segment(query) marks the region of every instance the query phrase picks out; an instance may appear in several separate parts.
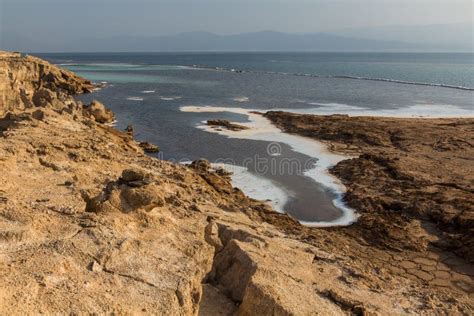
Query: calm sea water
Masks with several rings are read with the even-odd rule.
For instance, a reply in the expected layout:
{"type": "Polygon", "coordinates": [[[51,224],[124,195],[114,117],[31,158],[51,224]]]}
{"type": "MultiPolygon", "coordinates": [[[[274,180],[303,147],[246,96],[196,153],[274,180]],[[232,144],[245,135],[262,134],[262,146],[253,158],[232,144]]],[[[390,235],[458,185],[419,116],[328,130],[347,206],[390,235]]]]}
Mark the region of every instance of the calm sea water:
{"type": "MultiPolygon", "coordinates": [[[[82,96],[83,100],[98,99],[114,111],[118,119],[117,127],[121,129],[131,123],[136,129],[136,138],[153,142],[160,146],[162,158],[176,160],[206,158],[212,161],[222,158],[231,159],[237,164],[254,155],[267,156],[268,142],[232,139],[196,129],[196,125],[205,120],[221,118],[245,122],[246,116],[228,113],[183,113],[178,109],[182,106],[211,106],[259,109],[320,110],[326,113],[342,113],[362,110],[372,113],[407,113],[448,115],[456,112],[474,114],[474,90],[474,66],[473,54],[421,54],[305,53],[184,53],[168,54],[50,54],[40,56],[97,82],[107,82],[107,87],[91,95],[82,96]],[[347,76],[404,81],[405,84],[390,82],[343,78],[339,76],[347,76]],[[461,87],[465,89],[442,87],[436,85],[461,87]]],[[[284,189],[291,196],[284,210],[301,220],[309,221],[331,221],[342,213],[333,204],[334,194],[311,179],[300,174],[288,173],[284,174],[265,173],[261,174],[284,189]]],[[[274,159],[290,158],[304,162],[311,158],[290,150],[289,146],[282,144],[282,155],[274,159]]],[[[250,172],[257,172],[253,166],[249,166],[250,172]]]]}

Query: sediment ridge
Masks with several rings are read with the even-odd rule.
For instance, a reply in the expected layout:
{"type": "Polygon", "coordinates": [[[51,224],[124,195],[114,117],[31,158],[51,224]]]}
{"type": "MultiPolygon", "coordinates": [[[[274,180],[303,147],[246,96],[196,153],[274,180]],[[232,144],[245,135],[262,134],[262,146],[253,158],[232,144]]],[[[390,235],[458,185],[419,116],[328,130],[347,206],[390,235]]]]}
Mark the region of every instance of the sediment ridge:
{"type": "MultiPolygon", "coordinates": [[[[368,230],[358,231],[358,227],[317,229],[304,227],[290,217],[274,212],[268,204],[248,198],[238,188],[233,188],[227,174],[213,170],[206,161],[198,161],[188,166],[179,165],[149,157],[131,135],[108,126],[114,119],[113,113],[98,101],[85,105],[74,99],[73,94],[91,92],[95,87],[91,82],[34,57],[0,52],[0,283],[0,310],[6,314],[43,313],[128,313],[189,315],[242,314],[308,315],[313,314],[391,314],[408,313],[431,314],[435,312],[465,314],[472,313],[472,266],[465,261],[469,253],[457,247],[455,253],[442,247],[431,247],[430,236],[422,222],[409,222],[410,235],[426,241],[425,247],[390,247],[390,240],[380,236],[381,244],[364,235],[368,230]]],[[[341,176],[349,187],[352,179],[341,176]]]]}
{"type": "Polygon", "coordinates": [[[461,86],[457,85],[425,82],[413,81],[400,80],[387,78],[367,77],[356,76],[346,75],[323,75],[304,73],[294,73],[282,72],[255,70],[246,70],[230,68],[214,67],[205,66],[201,65],[193,65],[193,68],[239,73],[252,73],[257,74],[261,73],[265,74],[287,76],[315,78],[340,79],[361,80],[366,81],[385,82],[399,84],[421,86],[437,87],[441,88],[445,88],[469,91],[474,91],[474,87],[461,86]]]}

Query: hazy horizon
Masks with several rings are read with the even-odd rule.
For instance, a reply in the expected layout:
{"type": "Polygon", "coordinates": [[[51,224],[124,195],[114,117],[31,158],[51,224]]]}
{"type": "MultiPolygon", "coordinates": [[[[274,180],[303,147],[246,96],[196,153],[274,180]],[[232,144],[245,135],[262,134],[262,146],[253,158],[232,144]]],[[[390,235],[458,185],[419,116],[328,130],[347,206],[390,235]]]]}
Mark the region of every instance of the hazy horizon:
{"type": "Polygon", "coordinates": [[[266,31],[272,31],[293,34],[329,33],[333,35],[382,41],[394,41],[410,43],[459,44],[472,49],[473,2],[469,0],[331,0],[279,0],[112,0],[86,0],[79,2],[72,0],[0,0],[0,48],[42,52],[69,51],[77,46],[73,41],[83,41],[86,49],[94,50],[95,46],[86,42],[114,38],[146,38],[168,36],[191,32],[207,32],[225,36],[266,31]],[[462,25],[460,32],[455,31],[458,25],[462,25]]]}

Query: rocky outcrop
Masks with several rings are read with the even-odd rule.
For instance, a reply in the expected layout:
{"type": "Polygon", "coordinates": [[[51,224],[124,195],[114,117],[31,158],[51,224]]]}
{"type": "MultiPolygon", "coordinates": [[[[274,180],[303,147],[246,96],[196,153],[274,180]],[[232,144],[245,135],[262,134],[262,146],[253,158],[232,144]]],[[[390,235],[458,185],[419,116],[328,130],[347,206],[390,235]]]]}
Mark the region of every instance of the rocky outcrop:
{"type": "Polygon", "coordinates": [[[411,119],[356,117],[340,115],[326,116],[300,115],[281,112],[269,112],[264,115],[285,131],[300,134],[329,142],[333,150],[349,153],[362,153],[356,158],[343,161],[333,168],[332,173],[342,179],[348,188],[348,192],[345,198],[350,205],[359,211],[361,217],[353,229],[363,229],[372,241],[389,247],[423,249],[434,246],[447,250],[454,250],[458,255],[474,264],[474,171],[474,164],[472,158],[474,154],[474,118],[438,119],[411,119]],[[424,225],[435,226],[429,230],[433,237],[424,239],[409,229],[413,221],[422,221],[424,225]]]}
{"type": "Polygon", "coordinates": [[[207,123],[207,125],[212,127],[213,128],[224,128],[233,131],[239,131],[247,129],[249,129],[245,126],[233,123],[227,120],[208,120],[207,123]]]}
{"type": "Polygon", "coordinates": [[[94,100],[88,105],[84,106],[84,108],[83,112],[85,116],[93,118],[98,122],[101,123],[112,123],[115,119],[115,117],[112,111],[106,108],[103,104],[96,100],[94,100]]]}
{"type": "Polygon", "coordinates": [[[70,95],[90,92],[94,89],[94,85],[89,81],[79,77],[73,73],[55,66],[43,60],[31,56],[27,56],[17,53],[0,52],[0,115],[12,110],[22,110],[35,106],[45,106],[49,104],[56,106],[64,106],[73,101],[70,95]]]}
{"type": "Polygon", "coordinates": [[[90,212],[97,213],[117,210],[124,212],[133,212],[139,210],[149,211],[155,208],[164,206],[164,196],[158,185],[153,181],[151,177],[145,177],[144,172],[135,170],[126,169],[122,173],[122,177],[117,181],[108,183],[102,192],[98,195],[94,197],[84,196],[86,203],[86,212],[90,212]]]}
{"type": "Polygon", "coordinates": [[[148,142],[140,142],[139,145],[146,153],[158,153],[160,151],[159,147],[155,145],[148,142]]]}
{"type": "MultiPolygon", "coordinates": [[[[370,245],[360,235],[340,229],[312,229],[303,227],[287,216],[275,212],[265,202],[249,199],[238,189],[232,187],[228,173],[216,170],[206,160],[199,160],[186,167],[149,157],[132,137],[89,117],[80,103],[74,101],[70,94],[80,92],[77,87],[66,94],[62,105],[60,81],[50,81],[59,86],[38,87],[31,91],[31,108],[10,103],[7,115],[0,115],[0,257],[0,311],[4,314],[167,314],[177,315],[242,314],[278,315],[404,313],[431,314],[435,312],[466,314],[471,312],[469,268],[442,254],[384,250],[370,245]],[[38,105],[32,104],[35,92],[37,96],[38,105]]],[[[17,77],[14,70],[25,65],[23,57],[13,56],[7,63],[12,69],[1,69],[17,77]]],[[[8,100],[20,99],[20,90],[12,90],[8,100]]],[[[8,82],[8,86],[27,86],[31,83],[8,82]]],[[[51,69],[49,73],[61,73],[60,69],[51,69]]]]}
{"type": "Polygon", "coordinates": [[[73,98],[75,94],[91,92],[95,87],[91,82],[77,76],[73,73],[50,64],[38,58],[11,53],[1,53],[0,58],[0,115],[10,112],[21,112],[36,113],[35,116],[42,116],[37,108],[50,108],[58,112],[64,112],[73,116],[77,119],[90,119],[100,123],[112,123],[115,119],[113,112],[98,101],[94,100],[88,105],[84,105],[73,98]]]}

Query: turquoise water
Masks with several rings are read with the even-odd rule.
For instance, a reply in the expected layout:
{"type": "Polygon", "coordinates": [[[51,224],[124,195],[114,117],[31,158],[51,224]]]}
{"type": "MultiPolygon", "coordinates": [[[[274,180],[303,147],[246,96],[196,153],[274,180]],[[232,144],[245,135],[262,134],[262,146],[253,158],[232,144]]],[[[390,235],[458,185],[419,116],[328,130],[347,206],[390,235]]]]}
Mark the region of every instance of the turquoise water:
{"type": "Polygon", "coordinates": [[[160,145],[166,158],[172,159],[208,157],[212,159],[220,155],[214,155],[206,142],[209,136],[195,129],[195,124],[208,117],[204,115],[190,115],[179,112],[181,106],[195,105],[265,109],[306,109],[321,108],[338,113],[360,108],[375,112],[388,111],[393,114],[422,106],[421,115],[435,112],[440,115],[451,114],[453,108],[474,114],[474,91],[444,87],[342,78],[336,77],[355,75],[367,78],[379,78],[467,87],[474,87],[473,54],[435,54],[293,53],[212,53],[92,54],[50,54],[42,56],[96,82],[108,82],[107,88],[83,98],[97,98],[113,109],[119,119],[119,128],[131,122],[143,137],[160,145]],[[297,76],[296,73],[311,74],[317,77],[297,76]],[[231,68],[245,72],[231,72],[231,68]]]}
{"type": "MultiPolygon", "coordinates": [[[[122,68],[114,69],[107,69],[104,67],[99,67],[104,70],[93,69],[92,67],[86,67],[89,69],[82,69],[78,67],[74,70],[73,66],[70,69],[84,77],[96,82],[119,83],[138,83],[161,84],[167,83],[172,84],[182,84],[199,85],[205,87],[213,86],[216,82],[201,80],[196,81],[188,80],[185,78],[170,77],[162,75],[158,76],[150,74],[138,74],[122,73],[122,68]]],[[[140,70],[126,68],[126,71],[138,71],[140,70]]]]}
{"type": "MultiPolygon", "coordinates": [[[[106,87],[92,94],[81,96],[84,103],[96,98],[112,109],[117,117],[117,128],[122,129],[130,123],[134,126],[136,138],[158,144],[161,149],[160,158],[170,160],[191,160],[205,158],[211,161],[226,160],[242,166],[245,160],[256,155],[272,160],[293,159],[305,167],[312,158],[296,152],[287,145],[281,143],[282,155],[277,157],[268,156],[269,142],[227,138],[197,129],[196,125],[208,119],[225,119],[244,122],[247,117],[234,113],[182,113],[179,108],[185,106],[212,106],[263,110],[282,109],[320,113],[352,113],[396,115],[403,113],[418,115],[474,115],[474,83],[473,54],[397,54],[261,53],[238,53],[178,54],[55,54],[42,56],[96,82],[107,82],[106,87]],[[378,79],[403,81],[404,83],[387,82],[378,79]],[[351,76],[362,77],[365,79],[347,78],[351,76]]],[[[342,213],[333,203],[334,193],[303,174],[305,170],[295,173],[258,173],[257,168],[249,167],[249,171],[271,181],[291,195],[284,209],[294,217],[308,222],[335,220],[342,213]]]]}
{"type": "Polygon", "coordinates": [[[405,81],[447,85],[474,88],[474,54],[466,53],[177,53],[173,53],[97,54],[50,54],[42,56],[52,59],[57,62],[70,63],[74,62],[106,64],[113,63],[115,67],[123,69],[128,67],[130,71],[142,70],[144,65],[153,67],[157,70],[168,65],[217,67],[255,71],[308,74],[322,76],[351,76],[369,78],[380,78],[405,81]],[[131,63],[134,67],[129,67],[131,63]]]}

